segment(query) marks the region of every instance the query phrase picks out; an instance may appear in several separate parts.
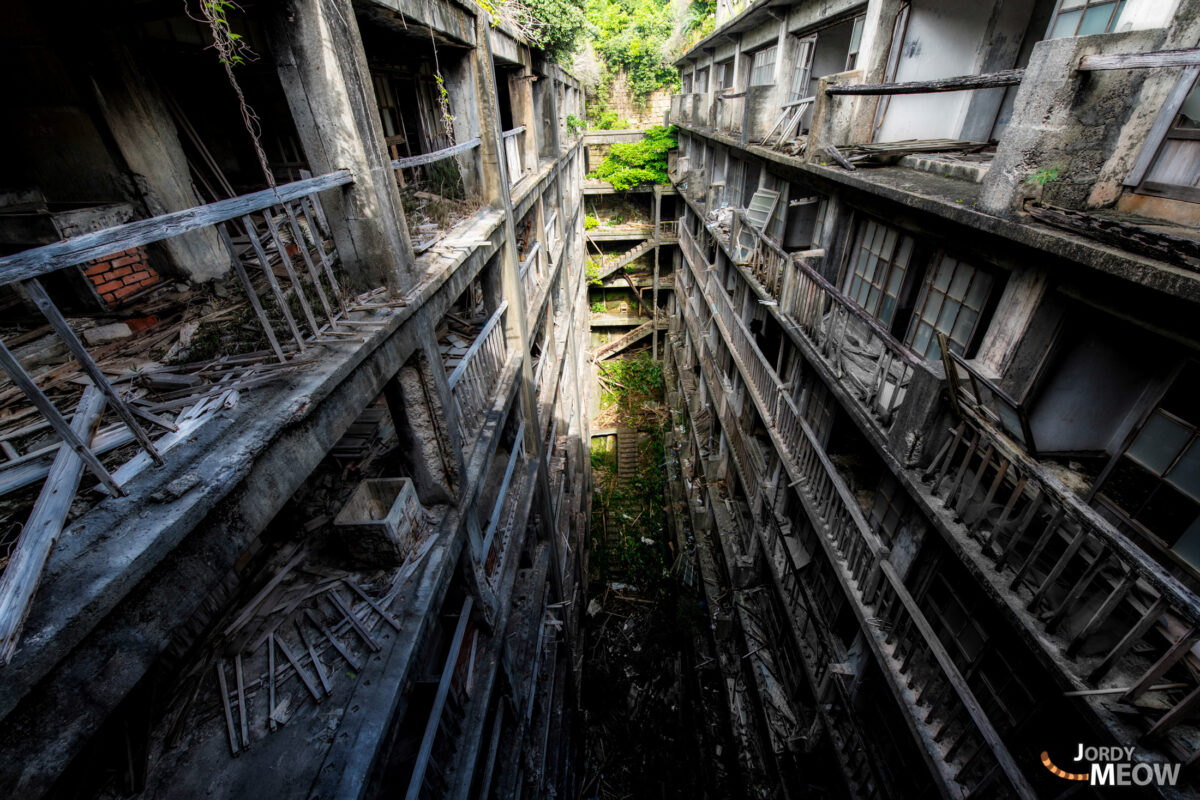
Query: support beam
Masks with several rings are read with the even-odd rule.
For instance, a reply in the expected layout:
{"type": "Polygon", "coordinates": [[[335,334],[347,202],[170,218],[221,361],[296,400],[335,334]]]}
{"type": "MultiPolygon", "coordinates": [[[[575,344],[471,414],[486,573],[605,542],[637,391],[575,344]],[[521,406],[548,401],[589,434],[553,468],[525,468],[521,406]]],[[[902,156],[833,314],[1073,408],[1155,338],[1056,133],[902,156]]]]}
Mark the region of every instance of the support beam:
{"type": "Polygon", "coordinates": [[[935,80],[895,83],[831,85],[825,88],[826,95],[883,95],[918,94],[1003,87],[1019,85],[1024,75],[1024,69],[1013,69],[989,74],[960,76],[935,80]]]}

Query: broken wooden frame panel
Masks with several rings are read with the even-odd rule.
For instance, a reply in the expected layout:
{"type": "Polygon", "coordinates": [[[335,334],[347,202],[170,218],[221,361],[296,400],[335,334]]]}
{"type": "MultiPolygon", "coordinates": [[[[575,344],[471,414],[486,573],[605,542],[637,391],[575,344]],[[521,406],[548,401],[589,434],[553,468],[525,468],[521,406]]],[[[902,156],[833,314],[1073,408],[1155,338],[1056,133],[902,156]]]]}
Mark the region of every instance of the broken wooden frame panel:
{"type": "Polygon", "coordinates": [[[999,427],[1036,459],[1037,451],[1025,405],[1012,397],[993,382],[984,376],[962,356],[950,349],[948,341],[943,333],[938,332],[937,337],[954,407],[957,411],[962,405],[967,405],[978,415],[989,420],[999,427]]]}
{"type": "Polygon", "coordinates": [[[547,271],[547,254],[540,241],[533,244],[525,259],[520,265],[520,282],[524,289],[526,305],[527,310],[530,310],[538,289],[547,271]]]}
{"type": "Polygon", "coordinates": [[[520,126],[502,133],[502,137],[510,189],[521,181],[525,173],[522,154],[524,151],[526,130],[525,126],[520,126]]]}
{"type": "Polygon", "coordinates": [[[502,319],[508,308],[508,301],[503,301],[481,330],[458,365],[449,376],[448,381],[455,404],[465,450],[477,438],[492,402],[496,385],[507,359],[507,344],[502,319]]]}
{"type": "Polygon", "coordinates": [[[954,527],[975,544],[967,549],[979,568],[993,573],[1017,593],[1013,601],[1027,608],[1026,619],[1038,630],[1038,640],[1088,689],[1104,689],[1115,680],[1120,686],[1121,702],[1131,704],[1149,690],[1157,692],[1154,704],[1132,705],[1148,728],[1194,758],[1195,720],[1186,736],[1169,735],[1192,713],[1198,687],[1191,650],[1200,620],[1200,603],[1195,594],[1003,434],[971,406],[961,406],[961,421],[919,477],[955,520],[954,527]],[[1181,680],[1183,685],[1155,686],[1169,670],[1181,680]]]}

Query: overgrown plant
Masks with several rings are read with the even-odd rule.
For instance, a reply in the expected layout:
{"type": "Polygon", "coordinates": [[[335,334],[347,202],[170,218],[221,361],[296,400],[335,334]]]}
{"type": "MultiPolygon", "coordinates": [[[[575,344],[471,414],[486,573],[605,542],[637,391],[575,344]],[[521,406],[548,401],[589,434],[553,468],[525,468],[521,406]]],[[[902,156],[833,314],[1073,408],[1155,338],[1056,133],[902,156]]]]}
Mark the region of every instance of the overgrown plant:
{"type": "Polygon", "coordinates": [[[253,148],[268,186],[274,188],[276,183],[261,143],[261,122],[256,113],[246,100],[244,93],[234,73],[234,67],[258,59],[242,35],[233,31],[229,21],[229,12],[241,9],[232,0],[199,0],[199,17],[195,16],[185,1],[184,7],[187,16],[208,26],[213,40],[210,47],[215,50],[237,98],[244,125],[251,138],[253,148]]]}
{"type": "Polygon", "coordinates": [[[667,157],[668,151],[676,146],[675,127],[656,126],[646,130],[644,138],[637,142],[612,144],[608,157],[587,177],[610,182],[619,192],[644,184],[669,184],[667,157]]]}

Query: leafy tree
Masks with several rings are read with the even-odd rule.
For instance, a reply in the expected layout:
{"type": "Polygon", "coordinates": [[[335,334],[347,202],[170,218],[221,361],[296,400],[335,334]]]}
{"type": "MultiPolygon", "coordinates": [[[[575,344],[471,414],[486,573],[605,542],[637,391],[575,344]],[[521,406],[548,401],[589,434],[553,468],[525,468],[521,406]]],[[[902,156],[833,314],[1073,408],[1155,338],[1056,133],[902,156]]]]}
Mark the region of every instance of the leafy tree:
{"type": "Polygon", "coordinates": [[[656,126],[646,130],[644,138],[637,142],[612,144],[608,157],[587,177],[608,181],[618,190],[622,191],[647,183],[668,184],[669,180],[667,173],[667,152],[676,146],[675,127],[656,126]]]}

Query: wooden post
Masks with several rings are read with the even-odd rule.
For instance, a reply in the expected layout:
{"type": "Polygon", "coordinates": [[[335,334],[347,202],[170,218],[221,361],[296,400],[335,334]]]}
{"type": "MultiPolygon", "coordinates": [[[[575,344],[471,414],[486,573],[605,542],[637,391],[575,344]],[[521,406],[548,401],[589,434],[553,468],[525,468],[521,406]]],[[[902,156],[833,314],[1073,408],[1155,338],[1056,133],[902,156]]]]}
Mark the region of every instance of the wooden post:
{"type": "MultiPolygon", "coordinates": [[[[43,488],[19,537],[9,563],[0,577],[0,660],[7,664],[14,653],[43,570],[68,514],[82,475],[84,462],[78,453],[69,447],[61,447],[57,453],[43,488]]],[[[101,417],[105,404],[104,394],[95,385],[86,387],[70,428],[78,439],[88,441],[101,417]]]]}

